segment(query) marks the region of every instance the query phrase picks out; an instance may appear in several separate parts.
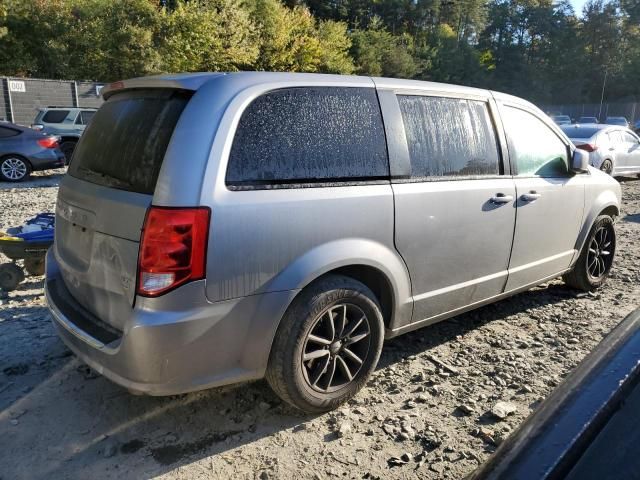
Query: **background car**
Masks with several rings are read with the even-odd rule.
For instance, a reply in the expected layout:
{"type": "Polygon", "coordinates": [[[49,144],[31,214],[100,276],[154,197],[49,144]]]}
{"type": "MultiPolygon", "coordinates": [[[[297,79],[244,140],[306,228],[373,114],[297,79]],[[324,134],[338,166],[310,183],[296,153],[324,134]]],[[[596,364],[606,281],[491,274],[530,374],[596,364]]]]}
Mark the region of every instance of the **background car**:
{"type": "Polygon", "coordinates": [[[559,125],[567,125],[572,123],[572,122],[571,118],[567,115],[553,115],[551,117],[554,122],[559,125]]]}
{"type": "Polygon", "coordinates": [[[578,119],[577,123],[580,124],[598,124],[599,122],[597,118],[598,117],[590,116],[583,116],[578,119]]]}
{"type": "Polygon", "coordinates": [[[626,479],[637,478],[640,470],[640,457],[637,453],[637,446],[640,439],[640,366],[638,362],[638,352],[640,348],[640,310],[636,310],[624,319],[551,395],[536,410],[519,429],[504,442],[490,459],[468,478],[472,480],[489,479],[598,479],[613,478],[626,479]]]}
{"type": "Polygon", "coordinates": [[[589,152],[589,160],[591,165],[613,176],[627,174],[640,174],[640,138],[629,129],[615,126],[600,124],[590,124],[586,125],[566,125],[560,127],[578,148],[589,152]]]}
{"type": "Polygon", "coordinates": [[[63,167],[65,162],[65,156],[59,148],[58,137],[50,135],[10,123],[1,123],[0,128],[0,180],[15,182],[23,180],[28,177],[31,171],[63,167]]]}
{"type": "Polygon", "coordinates": [[[92,108],[63,107],[57,106],[50,106],[48,107],[40,108],[31,126],[33,129],[60,136],[60,148],[65,155],[67,164],[69,163],[78,140],[88,124],[97,110],[92,108]]]}
{"type": "Polygon", "coordinates": [[[615,125],[622,126],[628,128],[630,125],[628,121],[625,117],[619,116],[609,116],[611,117],[606,117],[605,123],[609,125],[615,125]]]}

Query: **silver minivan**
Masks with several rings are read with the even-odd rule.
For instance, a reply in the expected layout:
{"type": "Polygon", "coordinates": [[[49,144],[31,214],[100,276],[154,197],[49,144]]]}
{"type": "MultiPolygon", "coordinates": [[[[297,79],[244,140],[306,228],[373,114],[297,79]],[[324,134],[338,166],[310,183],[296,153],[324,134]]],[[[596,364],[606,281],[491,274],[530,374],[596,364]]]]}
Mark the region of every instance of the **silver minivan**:
{"type": "Polygon", "coordinates": [[[78,144],[68,175],[61,181],[56,210],[56,240],[47,257],[46,294],[55,325],[63,341],[91,367],[132,392],[167,395],[266,377],[278,396],[309,413],[329,410],[352,397],[365,383],[376,366],[384,340],[514,294],[561,275],[571,287],[590,291],[602,285],[611,268],[616,245],[614,222],[620,207],[620,185],[607,175],[589,166],[587,153],[576,148],[546,115],[525,100],[489,91],[435,83],[366,77],[250,72],[171,75],[120,81],[103,90],[104,102],[78,144]]]}

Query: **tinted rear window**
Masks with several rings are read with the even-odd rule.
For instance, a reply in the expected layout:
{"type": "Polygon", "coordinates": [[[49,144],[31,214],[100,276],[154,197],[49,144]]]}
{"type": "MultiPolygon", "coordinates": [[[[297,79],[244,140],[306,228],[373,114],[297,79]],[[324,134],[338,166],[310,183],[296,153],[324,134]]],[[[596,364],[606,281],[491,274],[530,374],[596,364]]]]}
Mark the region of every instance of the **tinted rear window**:
{"type": "Polygon", "coordinates": [[[238,126],[230,154],[226,180],[229,185],[262,185],[359,180],[388,178],[389,173],[383,124],[375,90],[371,88],[346,88],[318,87],[314,88],[292,88],[273,91],[258,98],[244,111],[238,126]]]}
{"type": "Polygon", "coordinates": [[[42,121],[46,123],[61,123],[65,120],[69,113],[69,110],[49,110],[43,115],[42,121]]]}
{"type": "Polygon", "coordinates": [[[95,113],[95,111],[81,111],[78,116],[79,117],[75,120],[77,124],[88,125],[90,121],[93,117],[95,113]]]}
{"type": "Polygon", "coordinates": [[[158,176],[167,147],[176,124],[190,97],[189,93],[166,89],[136,90],[114,95],[108,99],[94,116],[81,138],[75,150],[69,172],[72,176],[101,185],[140,193],[153,194],[158,176]]]}
{"type": "Polygon", "coordinates": [[[14,137],[20,134],[20,131],[5,127],[0,127],[0,138],[14,137]]]}
{"type": "Polygon", "coordinates": [[[600,131],[602,129],[596,128],[583,127],[569,126],[562,126],[560,127],[569,138],[589,138],[600,131]]]}
{"type": "Polygon", "coordinates": [[[411,161],[412,177],[464,176],[495,175],[499,174],[499,159],[496,139],[486,102],[452,98],[399,95],[398,99],[405,127],[411,161]]]}

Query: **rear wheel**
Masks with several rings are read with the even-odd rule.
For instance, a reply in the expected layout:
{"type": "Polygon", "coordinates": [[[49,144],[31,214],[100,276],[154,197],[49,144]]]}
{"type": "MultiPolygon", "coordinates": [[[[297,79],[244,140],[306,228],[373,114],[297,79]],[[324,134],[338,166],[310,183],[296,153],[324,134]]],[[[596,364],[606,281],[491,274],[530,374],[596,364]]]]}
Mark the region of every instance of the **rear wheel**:
{"type": "Polygon", "coordinates": [[[606,215],[601,215],[596,219],[588,236],[578,259],[572,271],[566,274],[563,278],[565,282],[569,285],[580,290],[589,291],[597,289],[604,283],[610,272],[613,262],[616,246],[616,236],[613,219],[606,215]]]}
{"type": "Polygon", "coordinates": [[[69,165],[70,162],[76,145],[76,142],[67,140],[67,141],[62,142],[60,146],[60,150],[62,151],[65,156],[65,165],[69,165]]]}
{"type": "Polygon", "coordinates": [[[382,347],[384,326],[380,307],[374,294],[363,284],[348,277],[332,275],[310,286],[297,297],[286,313],[277,332],[270,357],[266,377],[273,390],[286,402],[306,412],[317,413],[330,410],[350,399],[363,387],[377,364],[382,347]]]}
{"type": "Polygon", "coordinates": [[[11,291],[16,289],[17,287],[25,278],[23,270],[17,265],[12,263],[8,263],[0,265],[0,289],[7,291],[11,291]]]}
{"type": "Polygon", "coordinates": [[[29,162],[22,158],[17,156],[6,156],[0,160],[0,179],[11,182],[18,182],[23,180],[29,176],[31,169],[29,162]]]}
{"type": "Polygon", "coordinates": [[[611,175],[613,170],[613,166],[611,160],[607,159],[602,162],[600,169],[609,175],[611,175]]]}
{"type": "Polygon", "coordinates": [[[31,275],[36,276],[42,276],[45,272],[45,261],[43,257],[31,257],[24,260],[24,267],[27,272],[31,275]]]}

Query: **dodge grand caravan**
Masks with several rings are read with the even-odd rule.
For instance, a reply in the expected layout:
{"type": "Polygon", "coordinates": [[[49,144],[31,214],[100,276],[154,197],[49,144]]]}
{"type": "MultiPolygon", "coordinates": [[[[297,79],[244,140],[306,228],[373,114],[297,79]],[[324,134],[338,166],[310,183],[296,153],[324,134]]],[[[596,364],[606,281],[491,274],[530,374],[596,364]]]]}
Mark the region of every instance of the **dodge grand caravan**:
{"type": "Polygon", "coordinates": [[[55,244],[47,256],[46,295],[56,328],[65,343],[92,368],[133,392],[166,395],[265,377],[281,398],[306,412],[326,411],[349,399],[364,385],[377,363],[384,340],[519,292],[561,275],[570,286],[591,291],[602,284],[611,268],[616,246],[614,220],[620,209],[620,188],[615,180],[588,165],[587,153],[577,149],[548,117],[527,101],[495,92],[440,84],[378,78],[278,73],[203,73],[142,78],[118,82],[103,90],[104,102],[78,144],[68,175],[62,180],[57,203],[55,244]]]}

